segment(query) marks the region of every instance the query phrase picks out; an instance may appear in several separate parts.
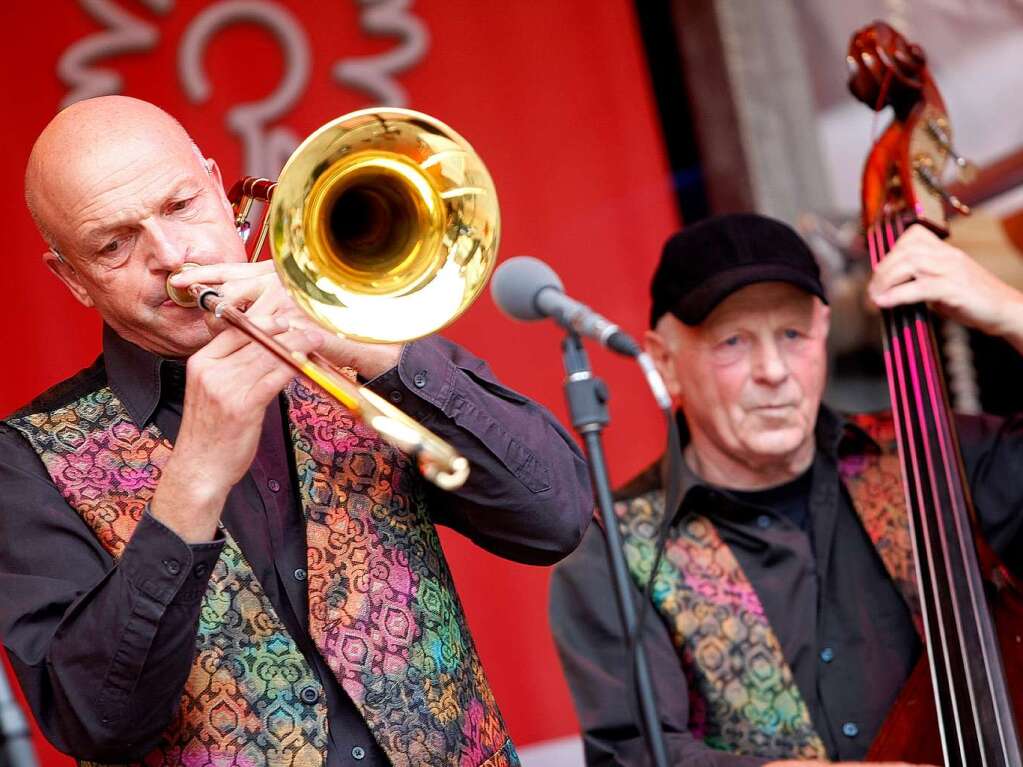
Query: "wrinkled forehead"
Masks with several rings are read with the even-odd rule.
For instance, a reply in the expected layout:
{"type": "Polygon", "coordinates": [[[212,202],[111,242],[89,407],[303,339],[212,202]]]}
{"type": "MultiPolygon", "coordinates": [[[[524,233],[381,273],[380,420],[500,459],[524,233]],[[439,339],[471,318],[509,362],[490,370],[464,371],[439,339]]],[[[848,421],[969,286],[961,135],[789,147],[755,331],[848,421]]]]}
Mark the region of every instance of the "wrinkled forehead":
{"type": "Polygon", "coordinates": [[[70,195],[98,194],[111,185],[121,185],[147,172],[157,171],[189,173],[194,172],[205,172],[201,159],[187,135],[177,136],[165,133],[136,131],[104,136],[92,136],[69,142],[61,159],[54,163],[50,173],[44,179],[44,185],[59,194],[63,191],[70,195]]]}
{"type": "Polygon", "coordinates": [[[70,134],[57,141],[51,136],[35,161],[30,196],[38,219],[63,248],[75,248],[84,228],[158,203],[190,180],[203,184],[207,171],[201,156],[185,132],[176,126],[135,126],[131,131],[115,125],[106,130],[98,130],[93,126],[77,135],[70,134]]]}

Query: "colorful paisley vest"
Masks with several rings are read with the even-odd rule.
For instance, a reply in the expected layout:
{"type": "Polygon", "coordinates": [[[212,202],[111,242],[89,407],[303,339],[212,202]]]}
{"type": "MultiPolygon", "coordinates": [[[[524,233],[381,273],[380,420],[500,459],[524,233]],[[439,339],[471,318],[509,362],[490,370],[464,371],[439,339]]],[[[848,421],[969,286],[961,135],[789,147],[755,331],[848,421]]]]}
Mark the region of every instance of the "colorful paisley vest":
{"type": "MultiPolygon", "coordinates": [[[[323,657],[394,765],[496,766],[519,764],[471,638],[436,532],[424,506],[421,482],[410,460],[384,443],[345,410],[298,382],[287,388],[298,489],[306,519],[310,633],[323,657]]],[[[174,720],[142,764],[156,767],[318,767],[326,762],[327,716],[321,684],[278,617],[234,539],[225,531],[226,541],[203,600],[197,638],[197,653],[174,720]],[[313,702],[307,702],[309,687],[320,692],[313,702]]],[[[103,388],[48,412],[18,414],[9,421],[33,445],[57,486],[115,560],[121,556],[157,484],[172,447],[152,425],[140,430],[110,388],[103,388]]]]}
{"type": "MultiPolygon", "coordinates": [[[[689,513],[672,529],[652,590],[652,600],[670,629],[690,686],[690,730],[709,746],[741,754],[775,758],[827,759],[826,748],[812,725],[809,713],[755,590],[711,521],[698,513],[689,513]]],[[[914,615],[919,616],[915,577],[894,429],[890,419],[859,415],[851,420],[873,439],[872,449],[839,458],[839,471],[863,525],[889,573],[914,615]]],[[[645,587],[653,562],[658,531],[663,514],[663,493],[658,489],[615,504],[630,569],[637,583],[645,587]]]]}

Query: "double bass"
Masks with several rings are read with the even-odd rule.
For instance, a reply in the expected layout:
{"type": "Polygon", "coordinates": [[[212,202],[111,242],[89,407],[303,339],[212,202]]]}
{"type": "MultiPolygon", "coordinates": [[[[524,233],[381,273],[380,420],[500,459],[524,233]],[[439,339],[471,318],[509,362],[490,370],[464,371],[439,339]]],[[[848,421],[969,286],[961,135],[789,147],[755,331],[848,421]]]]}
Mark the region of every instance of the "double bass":
{"type": "MultiPolygon", "coordinates": [[[[1016,714],[1023,710],[1023,600],[1019,582],[997,557],[980,532],[960,454],[955,422],[944,383],[931,315],[924,303],[883,311],[883,349],[901,465],[919,594],[919,622],[925,649],[867,754],[870,760],[939,764],[949,767],[1022,767],[1016,714]]],[[[884,23],[877,22],[855,33],[849,46],[850,91],[876,112],[891,106],[894,117],[869,154],[862,180],[863,225],[873,267],[880,263],[909,225],[923,224],[940,236],[948,235],[947,212],[969,213],[965,206],[944,187],[944,172],[949,162],[963,164],[952,145],[952,133],[945,106],[928,69],[925,53],[884,23]]]]}

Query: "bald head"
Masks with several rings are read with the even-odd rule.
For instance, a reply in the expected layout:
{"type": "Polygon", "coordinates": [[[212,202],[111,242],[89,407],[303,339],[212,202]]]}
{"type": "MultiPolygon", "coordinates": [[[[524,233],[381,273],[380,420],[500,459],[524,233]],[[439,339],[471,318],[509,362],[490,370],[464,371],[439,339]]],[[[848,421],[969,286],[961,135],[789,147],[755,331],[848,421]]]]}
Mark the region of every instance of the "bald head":
{"type": "Polygon", "coordinates": [[[52,120],[34,144],[26,172],[25,189],[27,204],[51,250],[42,254],[44,263],[82,305],[95,308],[108,326],[125,340],[166,357],[186,358],[210,339],[201,311],[191,313],[168,300],[166,279],[188,262],[201,265],[246,260],[245,249],[235,227],[233,211],[225,195],[216,163],[204,160],[182,126],[166,112],[141,100],[115,96],[92,99],[71,105],[52,120]]]}
{"type": "Polygon", "coordinates": [[[62,251],[74,250],[62,223],[67,219],[68,205],[80,204],[88,196],[98,177],[114,174],[130,174],[135,159],[155,152],[169,158],[190,155],[198,164],[203,161],[201,154],[181,124],[162,109],[142,100],[121,96],[105,96],[77,102],[58,113],[41,133],[32,149],[25,173],[25,197],[28,208],[40,232],[49,246],[62,251]]]}

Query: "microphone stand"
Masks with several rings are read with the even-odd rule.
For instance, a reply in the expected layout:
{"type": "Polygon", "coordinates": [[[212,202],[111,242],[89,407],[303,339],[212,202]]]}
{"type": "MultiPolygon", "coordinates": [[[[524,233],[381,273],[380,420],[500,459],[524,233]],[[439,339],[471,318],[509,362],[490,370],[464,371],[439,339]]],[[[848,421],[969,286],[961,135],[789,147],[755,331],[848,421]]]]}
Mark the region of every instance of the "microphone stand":
{"type": "MultiPolygon", "coordinates": [[[[607,407],[609,395],[605,382],[593,375],[579,335],[570,329],[562,343],[562,354],[566,374],[565,391],[573,426],[584,442],[591,478],[607,540],[610,569],[625,637],[632,637],[637,615],[616,515],[614,511],[601,434],[610,419],[607,407]]],[[[668,767],[667,752],[659,719],[649,666],[642,642],[637,640],[634,654],[636,687],[640,705],[640,716],[646,732],[648,749],[655,767],[668,767]]]]}
{"type": "Polygon", "coordinates": [[[31,741],[31,734],[25,717],[12,693],[2,663],[0,663],[0,767],[39,767],[31,741]]]}

